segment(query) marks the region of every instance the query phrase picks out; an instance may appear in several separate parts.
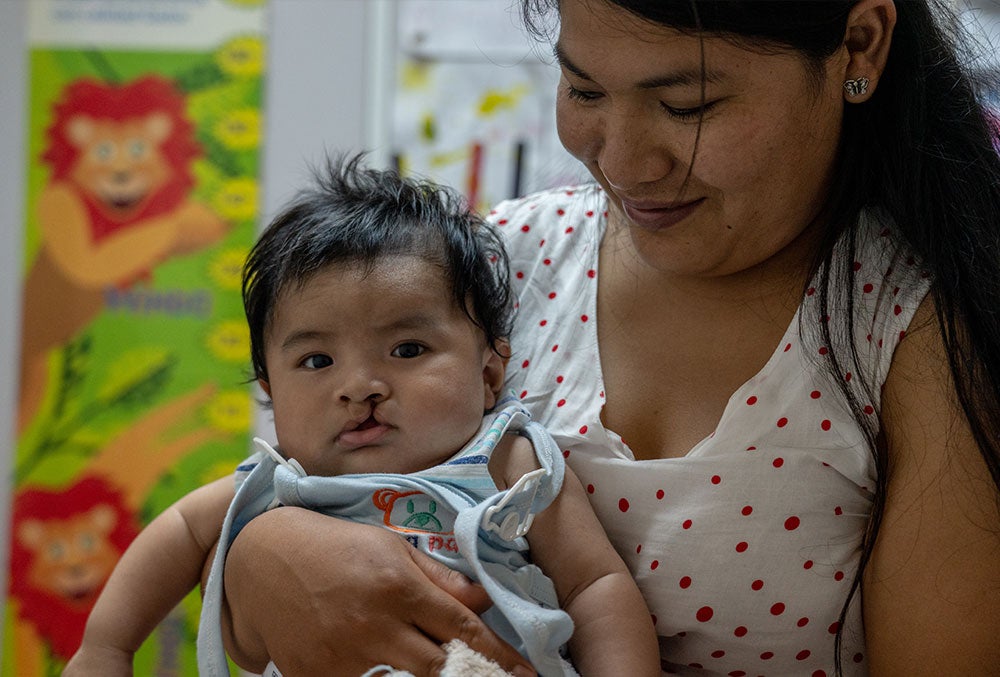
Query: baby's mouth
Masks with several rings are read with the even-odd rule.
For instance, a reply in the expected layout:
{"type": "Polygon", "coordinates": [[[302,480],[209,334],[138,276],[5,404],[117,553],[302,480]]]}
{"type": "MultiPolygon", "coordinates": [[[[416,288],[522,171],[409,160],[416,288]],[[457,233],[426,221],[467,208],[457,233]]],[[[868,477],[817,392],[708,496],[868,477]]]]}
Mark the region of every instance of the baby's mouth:
{"type": "Polygon", "coordinates": [[[359,424],[354,430],[356,431],[360,431],[369,429],[379,425],[374,416],[370,415],[370,416],[359,424]]]}
{"type": "Polygon", "coordinates": [[[373,415],[369,415],[367,418],[352,428],[344,430],[339,436],[340,443],[346,447],[357,448],[371,445],[377,443],[391,428],[387,425],[379,422],[373,415]]]}

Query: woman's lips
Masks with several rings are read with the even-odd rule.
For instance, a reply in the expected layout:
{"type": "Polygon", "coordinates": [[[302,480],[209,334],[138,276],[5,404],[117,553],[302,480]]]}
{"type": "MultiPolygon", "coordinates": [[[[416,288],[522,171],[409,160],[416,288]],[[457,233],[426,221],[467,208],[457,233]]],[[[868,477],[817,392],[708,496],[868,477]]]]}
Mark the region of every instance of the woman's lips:
{"type": "Polygon", "coordinates": [[[703,203],[704,198],[676,205],[657,205],[649,203],[631,203],[622,199],[622,208],[629,220],[640,227],[651,230],[657,230],[671,227],[688,217],[692,213],[703,203]]]}

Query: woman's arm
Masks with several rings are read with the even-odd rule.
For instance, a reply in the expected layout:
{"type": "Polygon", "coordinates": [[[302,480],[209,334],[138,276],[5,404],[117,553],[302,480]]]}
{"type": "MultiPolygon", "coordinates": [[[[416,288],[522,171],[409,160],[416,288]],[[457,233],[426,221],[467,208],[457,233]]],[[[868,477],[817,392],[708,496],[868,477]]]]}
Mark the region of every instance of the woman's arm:
{"type": "Polygon", "coordinates": [[[476,614],[490,605],[485,592],[457,573],[417,551],[397,535],[382,528],[356,524],[299,508],[281,507],[258,516],[241,531],[227,553],[225,577],[227,602],[223,612],[226,649],[241,668],[260,672],[270,659],[287,675],[357,675],[380,663],[421,676],[438,674],[445,662],[444,642],[456,638],[510,670],[534,676],[523,657],[494,635],[476,614]]]}
{"type": "Polygon", "coordinates": [[[117,564],[88,619],[82,644],[67,666],[64,676],[95,675],[132,675],[132,660],[134,653],[162,619],[198,584],[206,561],[218,538],[225,513],[234,493],[233,478],[226,477],[191,492],[154,519],[131,544],[117,564]]]}
{"type": "MultiPolygon", "coordinates": [[[[576,670],[587,677],[614,677],[621,675],[658,677],[661,673],[658,643],[650,613],[628,569],[609,541],[588,500],[584,489],[575,474],[567,466],[562,489],[550,506],[536,516],[526,537],[529,542],[532,560],[553,580],[561,606],[574,621],[574,631],[569,643],[570,653],[576,670]]],[[[511,443],[507,448],[499,447],[491,462],[490,471],[503,475],[503,484],[508,486],[538,466],[534,450],[526,438],[507,436],[511,443]]]]}
{"type": "Polygon", "coordinates": [[[883,430],[888,449],[890,466],[884,518],[863,583],[864,617],[870,669],[873,675],[997,674],[1000,653],[1000,498],[957,400],[943,345],[929,300],[923,304],[910,330],[898,347],[883,392],[883,430]]]}

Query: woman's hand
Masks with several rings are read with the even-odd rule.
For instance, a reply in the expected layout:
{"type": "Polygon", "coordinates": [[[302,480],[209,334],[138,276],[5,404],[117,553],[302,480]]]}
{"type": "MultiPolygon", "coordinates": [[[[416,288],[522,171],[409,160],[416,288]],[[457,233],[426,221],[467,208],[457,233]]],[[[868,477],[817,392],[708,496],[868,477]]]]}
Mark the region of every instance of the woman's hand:
{"type": "Polygon", "coordinates": [[[456,638],[513,671],[519,667],[535,674],[520,655],[500,639],[476,616],[491,604],[483,589],[413,548],[395,533],[328,517],[304,509],[284,507],[263,514],[247,525],[234,542],[227,557],[225,576],[227,605],[227,650],[240,667],[260,672],[271,659],[286,677],[305,675],[358,675],[381,663],[419,675],[436,675],[444,665],[446,655],[440,644],[456,638]]]}

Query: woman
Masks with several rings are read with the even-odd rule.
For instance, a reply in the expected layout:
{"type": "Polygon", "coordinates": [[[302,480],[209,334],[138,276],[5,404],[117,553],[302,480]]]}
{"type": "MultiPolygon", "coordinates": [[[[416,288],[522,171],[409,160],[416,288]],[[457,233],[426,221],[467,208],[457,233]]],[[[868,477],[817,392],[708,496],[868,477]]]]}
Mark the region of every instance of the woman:
{"type": "MultiPolygon", "coordinates": [[[[557,115],[561,141],[592,173],[597,185],[552,192],[501,205],[491,217],[506,230],[521,304],[508,383],[554,434],[588,491],[604,526],[641,586],[659,632],[664,671],[683,674],[990,674],[1000,663],[1000,511],[1000,216],[1000,165],[996,133],[940,15],[923,2],[687,2],[584,0],[525,0],[528,23],[543,32],[547,8],[559,14],[555,54],[562,70],[557,115]]],[[[444,579],[415,553],[408,567],[393,566],[402,545],[379,533],[278,510],[250,524],[234,545],[228,567],[236,660],[258,669],[263,645],[286,674],[355,674],[384,661],[419,674],[434,673],[444,659],[438,643],[456,636],[511,667],[519,660],[485,631],[470,609],[481,610],[482,595],[462,580],[444,579]],[[307,544],[319,538],[333,550],[309,558],[307,544]]]]}

